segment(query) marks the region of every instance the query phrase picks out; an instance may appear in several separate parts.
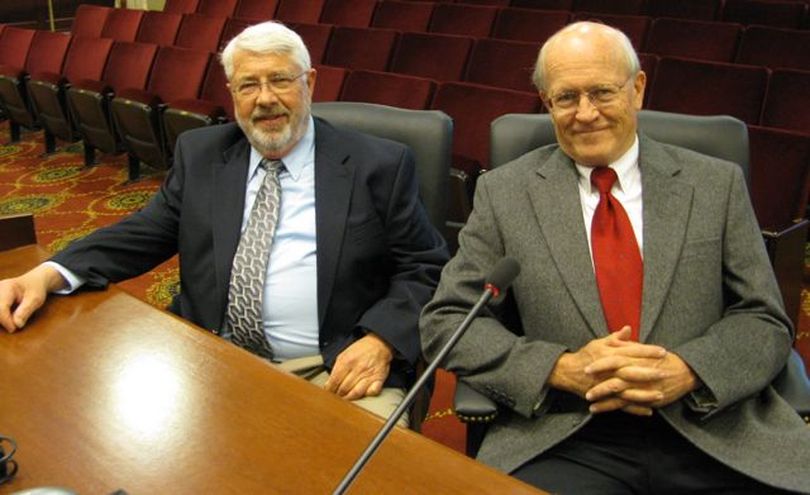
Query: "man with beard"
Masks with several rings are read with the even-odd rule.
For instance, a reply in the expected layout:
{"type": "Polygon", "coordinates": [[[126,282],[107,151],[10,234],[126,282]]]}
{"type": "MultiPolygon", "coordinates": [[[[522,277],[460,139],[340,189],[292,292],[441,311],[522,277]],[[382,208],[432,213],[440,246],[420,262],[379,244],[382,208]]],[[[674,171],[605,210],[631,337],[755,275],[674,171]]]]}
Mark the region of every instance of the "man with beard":
{"type": "Polygon", "coordinates": [[[335,128],[309,113],[316,75],[301,37],[281,24],[267,22],[248,28],[230,41],[221,55],[238,122],[189,131],[178,138],[173,167],[153,200],[142,210],[115,225],[94,232],[22,276],[0,282],[0,326],[11,332],[21,328],[50,292],[70,292],[81,286],[99,288],[140,274],[179,253],[181,288],[170,307],[173,312],[339,395],[384,416],[400,403],[420,352],[417,319],[422,305],[430,299],[448,254],[443,239],[431,225],[419,200],[413,155],[405,145],[335,128]]]}

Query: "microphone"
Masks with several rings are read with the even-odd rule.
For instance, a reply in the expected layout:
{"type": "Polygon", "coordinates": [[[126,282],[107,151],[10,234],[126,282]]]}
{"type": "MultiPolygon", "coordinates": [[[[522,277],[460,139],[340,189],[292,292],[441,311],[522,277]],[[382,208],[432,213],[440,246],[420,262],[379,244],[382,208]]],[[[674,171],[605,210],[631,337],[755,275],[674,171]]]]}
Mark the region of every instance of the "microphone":
{"type": "Polygon", "coordinates": [[[464,319],[441,349],[435,358],[428,366],[383,426],[334,491],[332,495],[341,495],[345,492],[374,453],[385,439],[399,419],[411,404],[420,390],[463,335],[484,306],[493,298],[497,297],[508,288],[520,272],[520,265],[516,260],[510,257],[503,257],[494,267],[485,281],[483,293],[464,319]]]}

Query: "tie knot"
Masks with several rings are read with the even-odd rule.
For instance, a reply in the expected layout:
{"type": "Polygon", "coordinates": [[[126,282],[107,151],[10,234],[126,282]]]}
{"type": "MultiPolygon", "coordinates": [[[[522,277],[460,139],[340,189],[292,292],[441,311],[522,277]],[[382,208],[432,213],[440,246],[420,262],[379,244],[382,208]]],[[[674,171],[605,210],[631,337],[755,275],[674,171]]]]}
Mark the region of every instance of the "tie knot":
{"type": "Polygon", "coordinates": [[[258,165],[267,172],[273,174],[277,174],[283,166],[283,162],[280,160],[274,160],[262,159],[258,165]]]}
{"type": "Polygon", "coordinates": [[[590,178],[593,185],[602,194],[609,193],[617,179],[617,174],[613,169],[606,166],[593,167],[590,178]]]}

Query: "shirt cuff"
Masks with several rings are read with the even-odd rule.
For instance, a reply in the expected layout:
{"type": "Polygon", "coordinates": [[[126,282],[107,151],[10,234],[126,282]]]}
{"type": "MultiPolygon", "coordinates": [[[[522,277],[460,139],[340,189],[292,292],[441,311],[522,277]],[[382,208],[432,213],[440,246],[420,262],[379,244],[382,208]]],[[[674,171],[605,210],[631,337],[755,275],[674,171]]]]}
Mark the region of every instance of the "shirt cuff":
{"type": "Polygon", "coordinates": [[[65,280],[68,286],[65,288],[53,291],[54,294],[59,294],[63,295],[70,294],[85,284],[86,280],[78,276],[63,266],[53,261],[45,261],[43,264],[51,267],[58,271],[65,280]]]}

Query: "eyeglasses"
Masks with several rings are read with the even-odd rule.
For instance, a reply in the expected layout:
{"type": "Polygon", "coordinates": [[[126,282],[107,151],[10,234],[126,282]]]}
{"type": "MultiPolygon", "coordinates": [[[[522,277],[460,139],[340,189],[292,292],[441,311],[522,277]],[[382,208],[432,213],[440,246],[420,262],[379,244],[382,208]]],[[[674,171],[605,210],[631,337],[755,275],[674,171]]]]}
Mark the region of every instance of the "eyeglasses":
{"type": "Polygon", "coordinates": [[[552,111],[565,113],[573,110],[578,107],[583,95],[587,97],[588,101],[595,107],[599,109],[606,107],[616,102],[622,90],[633,78],[631,75],[623,84],[601,84],[590,88],[584,91],[568,90],[544,98],[545,103],[552,111]]]}
{"type": "Polygon", "coordinates": [[[253,97],[259,95],[263,87],[266,86],[274,93],[283,93],[289,90],[293,87],[293,82],[310,71],[306,70],[296,75],[285,75],[283,74],[275,75],[268,79],[263,81],[257,80],[246,80],[239,83],[234,87],[233,91],[240,97],[253,97]]]}

